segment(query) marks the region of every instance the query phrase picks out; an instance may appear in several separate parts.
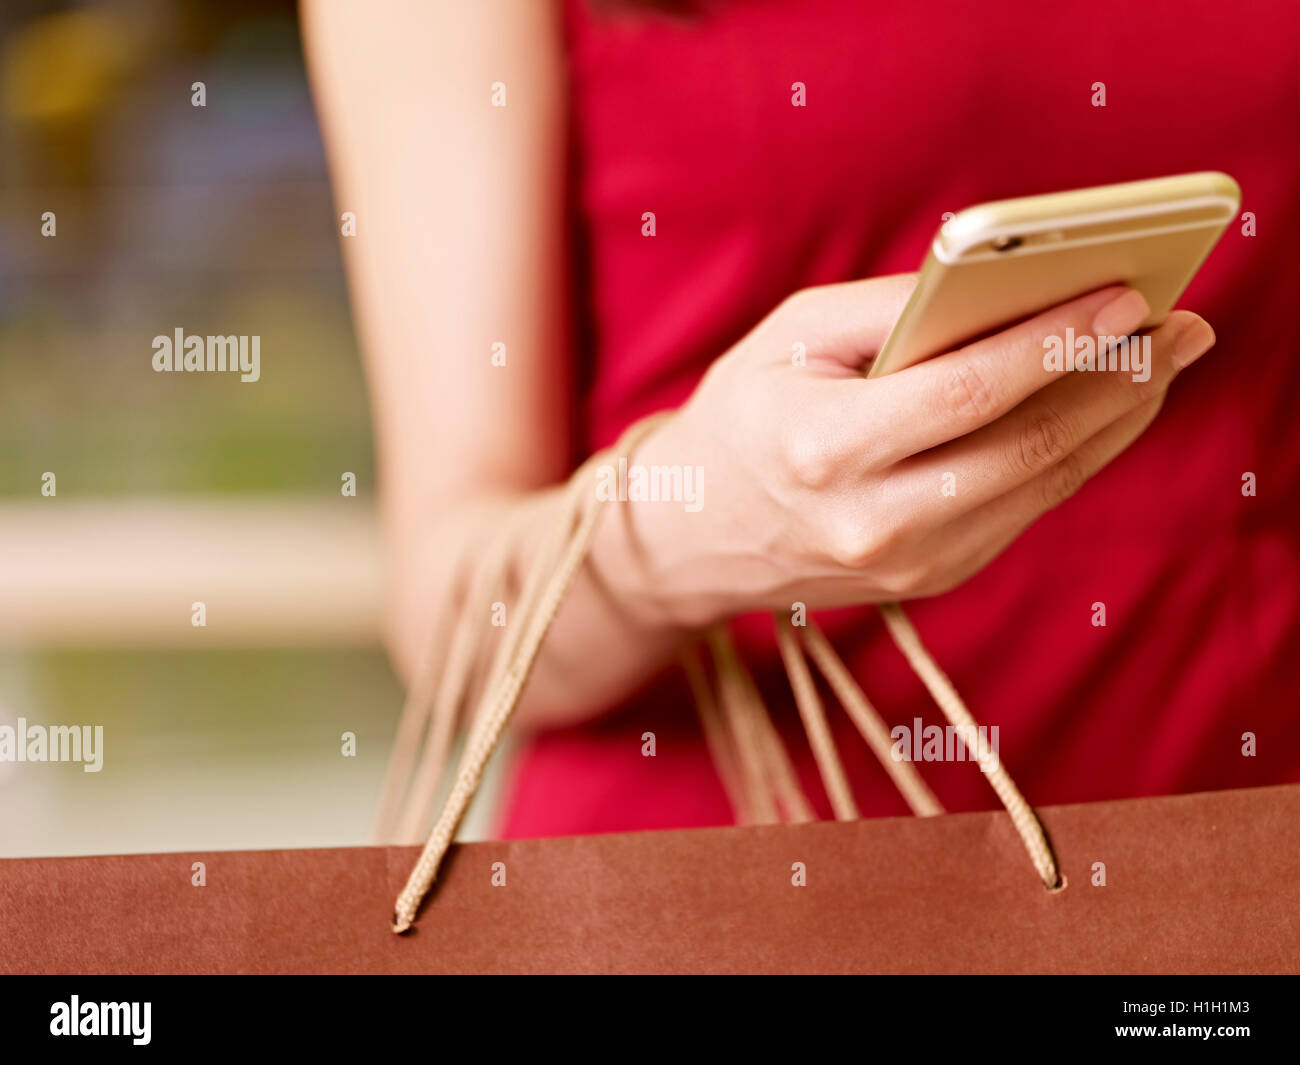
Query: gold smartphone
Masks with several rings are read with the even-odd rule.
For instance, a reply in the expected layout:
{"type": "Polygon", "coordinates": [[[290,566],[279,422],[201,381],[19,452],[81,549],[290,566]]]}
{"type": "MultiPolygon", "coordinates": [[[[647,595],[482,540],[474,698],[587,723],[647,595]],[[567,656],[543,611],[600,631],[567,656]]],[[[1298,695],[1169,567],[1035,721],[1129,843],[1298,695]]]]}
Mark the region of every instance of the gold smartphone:
{"type": "Polygon", "coordinates": [[[1197,173],[989,203],[958,212],[941,226],[925,259],[916,288],[867,375],[877,376],[896,371],[1067,300],[1114,283],[1124,283],[1142,292],[1152,310],[1142,330],[1162,323],[1239,209],[1241,196],[1238,184],[1225,173],[1197,173]]]}

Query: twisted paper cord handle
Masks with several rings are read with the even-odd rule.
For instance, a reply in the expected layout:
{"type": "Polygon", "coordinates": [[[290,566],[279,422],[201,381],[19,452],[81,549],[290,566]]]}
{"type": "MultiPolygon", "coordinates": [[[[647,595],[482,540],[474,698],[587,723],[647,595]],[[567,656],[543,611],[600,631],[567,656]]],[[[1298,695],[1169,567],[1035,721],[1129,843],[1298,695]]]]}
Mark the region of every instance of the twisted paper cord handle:
{"type": "MultiPolygon", "coordinates": [[[[598,462],[626,456],[668,415],[658,415],[635,424],[611,450],[594,455],[552,499],[562,511],[556,533],[533,560],[516,611],[517,625],[490,669],[479,710],[473,718],[456,777],[421,854],[396,902],[392,930],[405,933],[412,925],[520,697],[547,632],[589,548],[605,505],[593,491],[589,474],[598,462]]],[[[724,627],[707,633],[722,699],[715,699],[694,649],[683,660],[707,741],[740,824],[776,820],[778,806],[788,820],[809,820],[813,814],[797,783],[787,752],[724,627]]],[[[810,622],[801,639],[868,744],[916,814],[928,817],[944,811],[912,763],[893,760],[888,729],[819,628],[810,622]]],[[[837,819],[852,820],[859,815],[795,630],[783,615],[776,615],[777,639],[804,727],[837,819]]],[[[445,740],[472,679],[463,648],[480,646],[470,637],[452,641],[453,676],[437,688],[437,716],[402,827],[409,833],[431,803],[438,770],[426,763],[445,757],[445,740]]],[[[897,603],[880,606],[888,632],[952,725],[974,736],[975,720],[897,603]]],[[[1040,823],[1001,762],[977,745],[974,752],[1046,886],[1059,885],[1058,866],[1040,823]]],[[[391,823],[412,759],[410,753],[429,718],[427,709],[441,657],[433,646],[414,682],[399,727],[399,748],[394,751],[381,808],[384,824],[391,823]]],[[[499,586],[507,569],[514,537],[506,535],[469,578],[475,588],[499,586]]]]}
{"type": "MultiPolygon", "coordinates": [[[[599,454],[587,462],[570,481],[565,496],[565,529],[571,528],[557,565],[543,588],[534,609],[527,603],[520,605],[520,638],[501,677],[490,682],[481,708],[472,727],[455,780],[427,842],[396,903],[393,928],[398,934],[409,929],[479,784],[484,769],[516,707],[543,640],[588,549],[606,502],[597,498],[588,473],[603,456],[599,454]]],[[[665,416],[640,421],[627,432],[613,451],[621,457],[626,456],[665,416]]]]}

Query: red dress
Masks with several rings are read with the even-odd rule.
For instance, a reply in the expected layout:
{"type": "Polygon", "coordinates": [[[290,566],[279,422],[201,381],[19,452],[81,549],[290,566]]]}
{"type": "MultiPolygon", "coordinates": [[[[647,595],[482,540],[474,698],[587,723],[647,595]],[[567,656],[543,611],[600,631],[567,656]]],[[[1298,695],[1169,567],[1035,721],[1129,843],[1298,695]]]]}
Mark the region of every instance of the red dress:
{"type": "MultiPolygon", "coordinates": [[[[1213,323],[1219,344],[1175,382],[1160,418],[1129,450],[960,589],[908,607],[917,627],[982,724],[1000,726],[1001,757],[1032,803],[1048,804],[1300,781],[1300,567],[1297,295],[1300,291],[1300,199],[1294,182],[1300,157],[1300,7],[1288,2],[1188,3],[1099,0],[1084,7],[905,0],[700,3],[685,20],[647,14],[635,4],[607,16],[576,0],[566,5],[584,353],[582,409],[588,449],[611,443],[633,419],[683,402],[708,366],[788,293],[804,286],[917,269],[943,213],[982,201],[1197,170],[1222,169],[1239,180],[1257,235],[1233,224],[1181,302],[1213,323]],[[642,237],[642,212],[655,212],[657,236],[642,237]],[[792,83],[806,85],[806,107],[792,107],[792,83]],[[1242,495],[1245,473],[1256,474],[1257,495],[1242,495]],[[1106,604],[1106,627],[1092,625],[1096,602],[1106,604]],[[1243,756],[1243,733],[1255,734],[1255,756],[1243,756]],[[1105,84],[1106,106],[1092,106],[1097,81],[1105,84]]],[[[674,670],[597,722],[540,735],[519,757],[506,800],[503,834],[518,837],[730,823],[732,815],[705,749],[684,682],[674,670]],[[641,756],[643,732],[657,734],[657,757],[641,756]]],[[[854,674],[890,724],[943,720],[886,636],[873,608],[822,617],[854,674]]],[[[742,622],[742,648],[763,687],[814,805],[831,815],[764,618],[742,622]]],[[[859,805],[866,816],[908,812],[838,706],[829,711],[859,805]]],[[[919,765],[948,810],[993,808],[997,799],[971,763],[919,765]]]]}

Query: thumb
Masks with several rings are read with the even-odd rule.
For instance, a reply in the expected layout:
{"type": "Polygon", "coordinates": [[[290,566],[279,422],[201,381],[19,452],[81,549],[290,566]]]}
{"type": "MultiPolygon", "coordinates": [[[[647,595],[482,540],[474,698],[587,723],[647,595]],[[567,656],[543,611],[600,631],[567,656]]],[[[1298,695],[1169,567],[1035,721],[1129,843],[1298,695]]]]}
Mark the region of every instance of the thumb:
{"type": "Polygon", "coordinates": [[[781,337],[783,358],[793,344],[802,343],[810,360],[817,360],[859,374],[881,348],[916,284],[917,274],[907,273],[813,287],[799,291],[785,301],[772,316],[769,325],[781,337]]]}

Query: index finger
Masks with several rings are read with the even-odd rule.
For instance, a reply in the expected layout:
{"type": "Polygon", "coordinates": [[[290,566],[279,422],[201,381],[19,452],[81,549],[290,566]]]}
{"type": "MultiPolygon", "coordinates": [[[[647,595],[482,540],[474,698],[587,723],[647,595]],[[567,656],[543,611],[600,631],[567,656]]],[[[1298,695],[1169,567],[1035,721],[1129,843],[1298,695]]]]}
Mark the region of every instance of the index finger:
{"type": "Polygon", "coordinates": [[[1051,337],[1063,338],[1069,329],[1077,336],[1122,338],[1138,328],[1150,312],[1142,293],[1124,286],[1111,286],[1049,309],[1025,321],[963,347],[867,382],[874,395],[861,397],[877,412],[886,410],[883,423],[877,421],[873,452],[888,463],[950,441],[992,422],[1060,376],[1044,367],[1043,356],[1051,337]]]}

